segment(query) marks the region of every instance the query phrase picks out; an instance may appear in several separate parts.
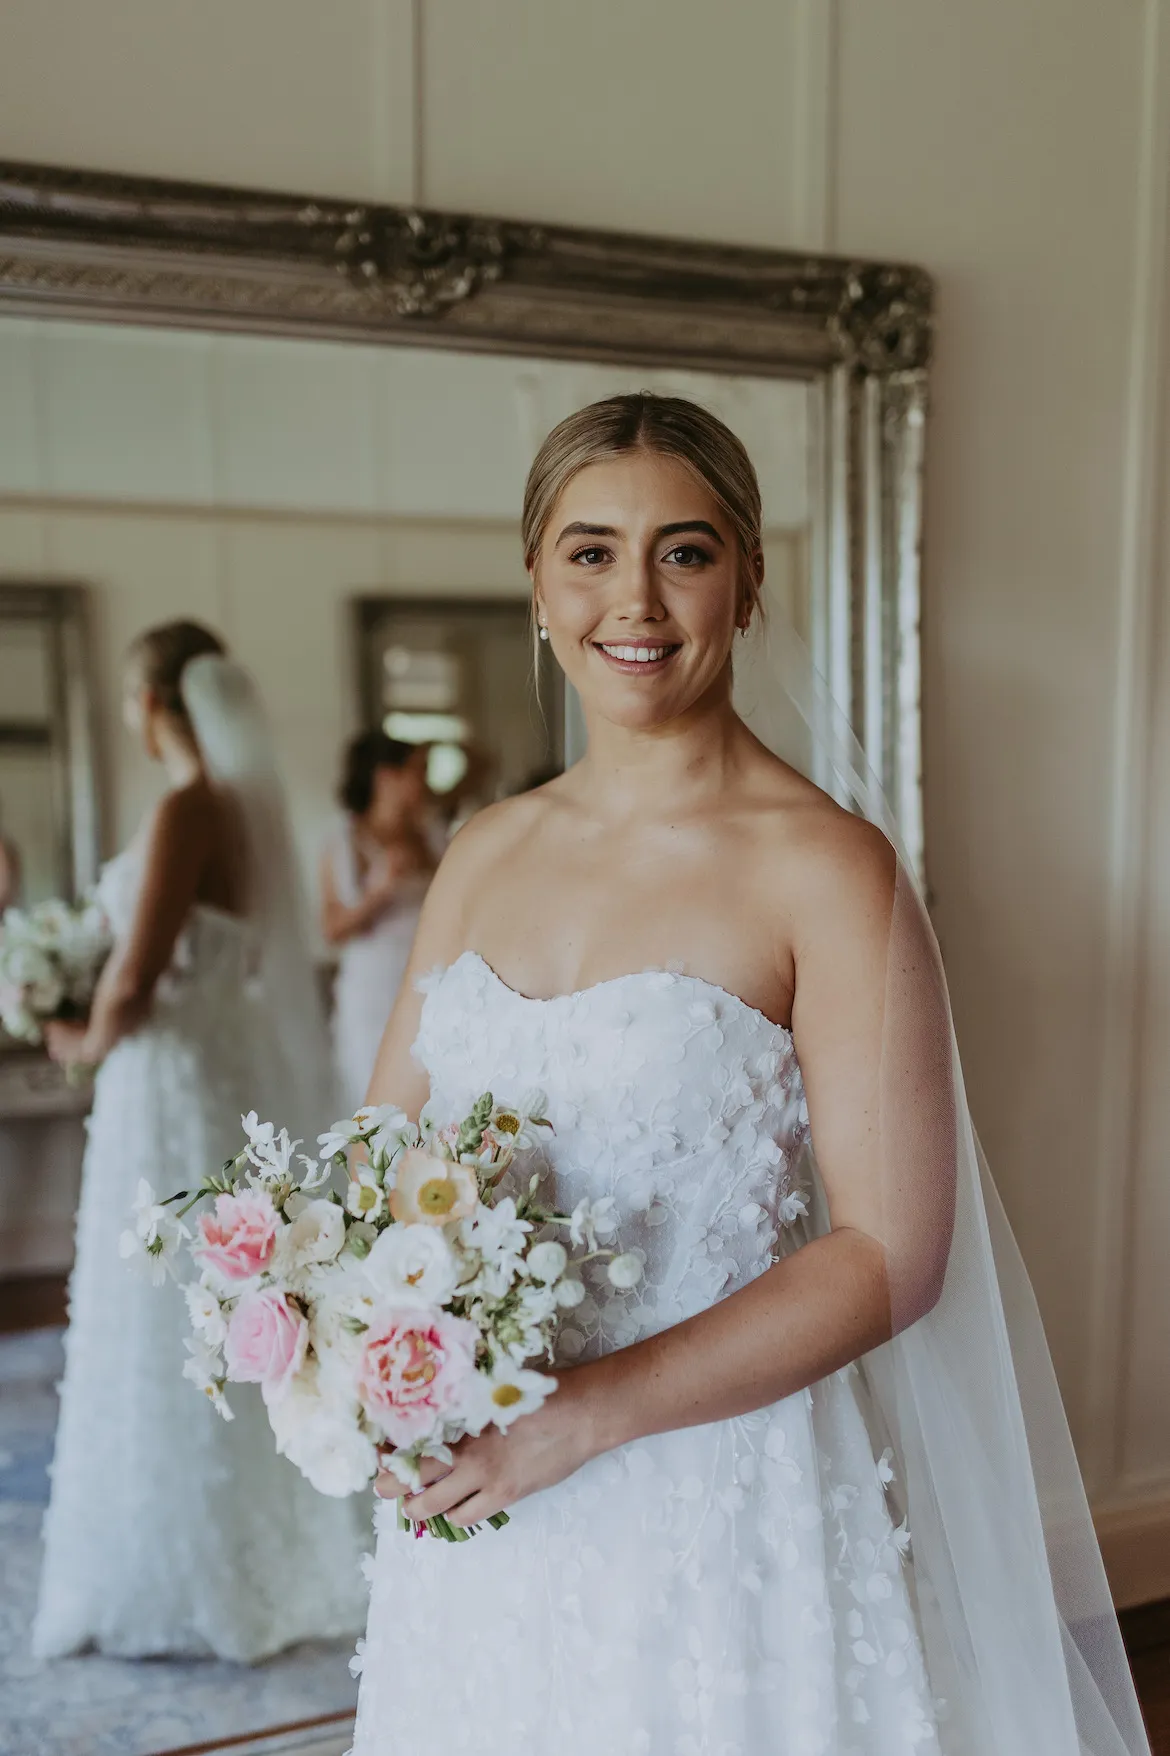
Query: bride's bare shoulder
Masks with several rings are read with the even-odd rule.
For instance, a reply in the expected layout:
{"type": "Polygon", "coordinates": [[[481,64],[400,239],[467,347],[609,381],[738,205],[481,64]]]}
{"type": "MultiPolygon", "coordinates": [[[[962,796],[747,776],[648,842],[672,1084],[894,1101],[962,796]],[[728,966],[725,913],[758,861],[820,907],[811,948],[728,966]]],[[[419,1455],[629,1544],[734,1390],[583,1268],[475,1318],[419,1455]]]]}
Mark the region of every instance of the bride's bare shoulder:
{"type": "Polygon", "coordinates": [[[881,829],[841,806],[821,789],[781,762],[760,774],[759,827],[762,876],[802,909],[822,919],[873,907],[887,911],[896,881],[897,855],[881,829]]]}

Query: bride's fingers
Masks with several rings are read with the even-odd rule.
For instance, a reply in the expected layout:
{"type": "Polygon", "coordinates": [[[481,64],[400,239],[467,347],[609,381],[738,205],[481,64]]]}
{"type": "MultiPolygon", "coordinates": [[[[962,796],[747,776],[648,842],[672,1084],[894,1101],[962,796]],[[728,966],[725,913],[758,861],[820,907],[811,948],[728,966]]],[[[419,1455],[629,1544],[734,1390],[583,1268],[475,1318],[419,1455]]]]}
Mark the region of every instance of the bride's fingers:
{"type": "MultiPolygon", "coordinates": [[[[401,1497],[412,1490],[385,1464],[380,1470],[375,1480],[375,1491],[381,1498],[388,1499],[401,1497]]],[[[420,1476],[425,1486],[438,1482],[451,1472],[451,1465],[437,1459],[423,1458],[420,1464],[420,1476]]]]}
{"type": "Polygon", "coordinates": [[[449,1521],[453,1524],[467,1527],[485,1522],[491,1517],[505,1509],[498,1504],[497,1499],[481,1491],[476,1493],[447,1514],[449,1521]]]}
{"type": "Polygon", "coordinates": [[[407,1486],[398,1476],[388,1469],[382,1469],[376,1476],[374,1482],[374,1491],[377,1496],[383,1499],[389,1500],[402,1497],[410,1491],[407,1486]]]}
{"type": "Polygon", "coordinates": [[[404,1509],[409,1517],[418,1521],[451,1511],[479,1491],[481,1481],[472,1477],[469,1471],[457,1466],[446,1474],[442,1480],[404,1500],[404,1509]]]}

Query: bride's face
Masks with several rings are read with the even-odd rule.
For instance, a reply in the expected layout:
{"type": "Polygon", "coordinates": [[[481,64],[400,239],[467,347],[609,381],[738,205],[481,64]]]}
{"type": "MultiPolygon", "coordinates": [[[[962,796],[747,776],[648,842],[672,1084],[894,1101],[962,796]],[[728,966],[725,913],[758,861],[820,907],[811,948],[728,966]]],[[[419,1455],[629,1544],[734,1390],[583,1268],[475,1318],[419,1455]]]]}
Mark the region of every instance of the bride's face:
{"type": "Polygon", "coordinates": [[[680,716],[715,691],[729,688],[731,642],[743,618],[742,559],[733,525],[704,484],[679,460],[638,450],[617,459],[586,466],[567,484],[549,520],[533,575],[538,614],[547,625],[556,656],[588,708],[613,723],[633,728],[650,728],[680,716]]]}
{"type": "Polygon", "coordinates": [[[156,716],[153,693],[142,679],[139,668],[132,662],[127,665],[123,675],[122,716],[124,727],[136,741],[140,742],[149,758],[156,760],[159,754],[155,723],[156,716]]]}

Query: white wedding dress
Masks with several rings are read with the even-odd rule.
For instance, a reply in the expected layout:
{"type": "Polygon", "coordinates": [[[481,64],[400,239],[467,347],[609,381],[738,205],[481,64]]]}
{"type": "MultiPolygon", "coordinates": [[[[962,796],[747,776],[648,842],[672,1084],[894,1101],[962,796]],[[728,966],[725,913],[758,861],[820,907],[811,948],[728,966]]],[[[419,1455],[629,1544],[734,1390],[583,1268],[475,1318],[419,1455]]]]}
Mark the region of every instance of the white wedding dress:
{"type": "MultiPolygon", "coordinates": [[[[34,1649],[44,1658],[96,1647],[117,1655],[192,1654],[253,1661],[307,1638],[347,1635],[362,1625],[365,1594],[358,1563],[369,1516],[365,1502],[324,1500],[276,1450],[256,1386],[233,1387],[234,1422],[225,1425],[182,1373],[189,1327],[182,1295],[172,1281],[159,1289],[118,1253],[140,1177],[162,1197],[191,1186],[239,1150],[241,1112],[256,1107],[282,1120],[293,1097],[268,1010],[250,980],[256,947],[249,923],[207,906],[192,909],[145,1025],[118,1043],[98,1073],[83,1174],[59,1420],[34,1649]]],[[[117,936],[129,929],[141,876],[141,852],[134,846],[106,866],[98,892],[117,936]]]]}
{"type": "MultiPolygon", "coordinates": [[[[344,1110],[351,1113],[363,1104],[383,1034],[408,963],[423,902],[432,874],[418,873],[403,877],[393,902],[370,929],[346,941],[340,951],[333,997],[333,1033],[335,1062],[344,1110]]],[[[338,898],[346,907],[355,908],[363,898],[364,889],[379,872],[373,865],[364,878],[359,870],[352,825],[347,823],[332,840],[327,853],[338,898]]],[[[378,864],[386,862],[385,851],[373,849],[378,864]]]]}
{"type": "MultiPolygon", "coordinates": [[[[852,1368],[752,1415],[630,1443],[513,1508],[509,1526],[457,1546],[400,1534],[393,1505],[382,1506],[353,1756],[917,1756],[940,1750],[935,1704],[924,1672],[908,1533],[896,1509],[897,1463],[874,1427],[862,1369],[852,1368]]],[[[584,1196],[617,1198],[621,1247],[646,1253],[645,1281],[633,1295],[610,1292],[603,1271],[561,1334],[568,1360],[619,1348],[705,1309],[805,1242],[807,1111],[791,1036],[741,1000],[700,979],[663,971],[628,975],[552,1001],[529,1000],[509,988],[470,952],[429,980],[417,1048],[442,1111],[462,1115],[485,1088],[514,1100],[542,1087],[556,1132],[548,1153],[548,1191],[564,1209],[584,1196]]]]}

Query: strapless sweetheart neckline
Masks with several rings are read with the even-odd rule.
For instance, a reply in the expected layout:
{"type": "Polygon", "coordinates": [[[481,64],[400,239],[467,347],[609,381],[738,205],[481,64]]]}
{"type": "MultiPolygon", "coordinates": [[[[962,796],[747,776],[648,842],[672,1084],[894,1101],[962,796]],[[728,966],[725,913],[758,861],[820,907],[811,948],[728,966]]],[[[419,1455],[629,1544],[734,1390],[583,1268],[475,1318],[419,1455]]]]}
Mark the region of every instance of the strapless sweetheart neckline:
{"type": "Polygon", "coordinates": [[[449,967],[454,970],[467,961],[479,966],[498,987],[513,998],[528,1005],[549,1007],[582,1000],[589,996],[627,983],[648,979],[665,979],[689,985],[732,1004],[786,1041],[792,1042],[792,1030],[778,1024],[757,1008],[730,990],[708,979],[663,966],[651,966],[641,970],[627,972],[589,984],[577,989],[550,996],[531,996],[508,983],[482,954],[472,949],[467,949],[449,967]]]}

